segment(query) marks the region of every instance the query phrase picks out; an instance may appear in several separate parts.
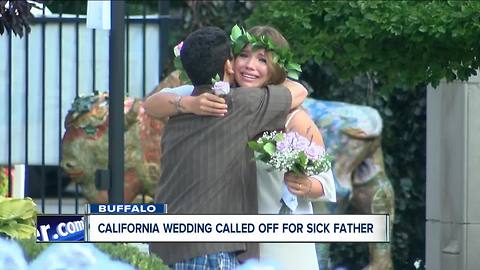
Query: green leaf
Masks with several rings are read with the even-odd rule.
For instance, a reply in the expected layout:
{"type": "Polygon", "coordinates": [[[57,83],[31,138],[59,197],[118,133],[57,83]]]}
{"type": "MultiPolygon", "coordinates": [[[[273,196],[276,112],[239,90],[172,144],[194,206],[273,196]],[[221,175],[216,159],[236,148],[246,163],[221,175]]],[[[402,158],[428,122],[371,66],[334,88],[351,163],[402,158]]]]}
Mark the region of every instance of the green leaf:
{"type": "Polygon", "coordinates": [[[242,34],[242,31],[238,25],[234,25],[234,27],[232,29],[231,34],[230,36],[232,41],[234,41],[238,39],[238,36],[239,38],[242,34]]]}
{"type": "Polygon", "coordinates": [[[292,172],[295,176],[299,177],[297,176],[301,176],[303,175],[302,171],[301,171],[295,166],[292,167],[292,172]]]}
{"type": "Polygon", "coordinates": [[[274,141],[279,142],[283,140],[284,140],[284,133],[278,133],[274,136],[273,140],[274,138],[274,141]]]}
{"type": "Polygon", "coordinates": [[[300,152],[298,158],[299,166],[300,164],[301,168],[305,168],[307,164],[308,160],[308,159],[305,153],[304,152],[300,152]]]}
{"type": "Polygon", "coordinates": [[[294,71],[289,71],[287,76],[290,78],[297,80],[299,79],[299,75],[300,75],[298,72],[294,71]]]}
{"type": "Polygon", "coordinates": [[[267,143],[263,146],[263,150],[271,156],[272,155],[275,153],[276,149],[275,145],[272,143],[269,142],[267,143]]]}
{"type": "Polygon", "coordinates": [[[300,65],[295,63],[289,63],[287,68],[290,69],[292,69],[296,71],[301,72],[302,70],[300,65]]]}
{"type": "Polygon", "coordinates": [[[0,232],[2,232],[6,234],[15,239],[28,239],[34,237],[36,234],[36,227],[32,225],[28,225],[20,223],[12,222],[8,224],[1,224],[0,227],[0,232]]]}
{"type": "Polygon", "coordinates": [[[255,141],[249,141],[248,143],[247,141],[247,145],[250,146],[248,147],[254,151],[261,152],[263,149],[262,145],[258,143],[255,141]]]}
{"type": "Polygon", "coordinates": [[[0,198],[0,221],[3,220],[24,219],[22,220],[31,219],[36,219],[36,206],[34,202],[29,198],[22,199],[10,198],[0,198]]]}

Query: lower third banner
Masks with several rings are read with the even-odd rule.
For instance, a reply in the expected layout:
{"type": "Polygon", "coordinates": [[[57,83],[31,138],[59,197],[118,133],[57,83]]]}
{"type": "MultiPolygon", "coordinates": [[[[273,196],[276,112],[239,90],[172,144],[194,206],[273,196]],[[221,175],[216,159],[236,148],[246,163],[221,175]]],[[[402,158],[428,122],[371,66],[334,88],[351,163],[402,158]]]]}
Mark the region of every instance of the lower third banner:
{"type": "Polygon", "coordinates": [[[389,242],[389,215],[383,215],[170,215],[87,215],[88,230],[86,230],[86,240],[93,242],[389,242]]]}
{"type": "Polygon", "coordinates": [[[82,242],[86,239],[84,237],[85,233],[84,216],[82,215],[37,215],[37,242],[82,242]]]}

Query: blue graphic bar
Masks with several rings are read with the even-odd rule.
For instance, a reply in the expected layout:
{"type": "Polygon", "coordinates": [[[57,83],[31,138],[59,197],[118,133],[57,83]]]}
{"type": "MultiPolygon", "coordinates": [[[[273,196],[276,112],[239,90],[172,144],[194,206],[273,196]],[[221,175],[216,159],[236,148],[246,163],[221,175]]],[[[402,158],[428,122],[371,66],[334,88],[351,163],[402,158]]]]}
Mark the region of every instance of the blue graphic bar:
{"type": "Polygon", "coordinates": [[[144,215],[149,214],[165,214],[167,211],[167,204],[88,204],[87,207],[87,214],[140,214],[144,215]]]}
{"type": "Polygon", "coordinates": [[[37,230],[37,242],[84,242],[85,238],[85,223],[83,215],[38,215],[36,224],[37,230]]]}

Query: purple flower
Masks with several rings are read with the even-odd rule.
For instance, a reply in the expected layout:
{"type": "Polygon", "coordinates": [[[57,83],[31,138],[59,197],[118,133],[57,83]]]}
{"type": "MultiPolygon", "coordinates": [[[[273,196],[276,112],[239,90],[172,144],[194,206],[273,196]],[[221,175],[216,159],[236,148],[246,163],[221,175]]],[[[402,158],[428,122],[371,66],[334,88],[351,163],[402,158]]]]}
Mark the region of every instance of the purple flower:
{"type": "Polygon", "coordinates": [[[290,131],[288,132],[287,132],[285,136],[285,140],[290,143],[294,141],[299,136],[301,136],[296,132],[290,131]]]}
{"type": "Polygon", "coordinates": [[[222,81],[218,81],[217,83],[216,81],[212,88],[213,92],[217,95],[226,95],[229,93],[230,89],[230,85],[228,82],[222,81]]]}
{"type": "Polygon", "coordinates": [[[299,135],[294,139],[293,144],[293,148],[296,150],[305,151],[308,147],[310,144],[310,142],[304,137],[300,135],[299,135]]]}
{"type": "Polygon", "coordinates": [[[286,152],[284,151],[288,150],[289,144],[287,140],[283,140],[279,142],[277,142],[276,147],[277,151],[282,152],[286,152]]]}
{"type": "Polygon", "coordinates": [[[323,149],[319,146],[315,144],[312,143],[306,150],[305,153],[306,154],[308,158],[312,159],[316,159],[323,153],[323,149]]]}

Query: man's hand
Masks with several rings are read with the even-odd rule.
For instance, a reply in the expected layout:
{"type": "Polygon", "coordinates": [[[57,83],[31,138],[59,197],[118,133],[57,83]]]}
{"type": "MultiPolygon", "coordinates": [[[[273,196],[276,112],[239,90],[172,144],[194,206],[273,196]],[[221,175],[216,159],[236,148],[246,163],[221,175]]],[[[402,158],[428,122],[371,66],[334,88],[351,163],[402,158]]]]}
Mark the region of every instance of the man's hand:
{"type": "Polygon", "coordinates": [[[225,99],[210,93],[205,93],[194,97],[184,98],[185,104],[181,104],[186,108],[186,112],[192,113],[197,115],[210,116],[223,117],[227,112],[227,105],[225,99]]]}

